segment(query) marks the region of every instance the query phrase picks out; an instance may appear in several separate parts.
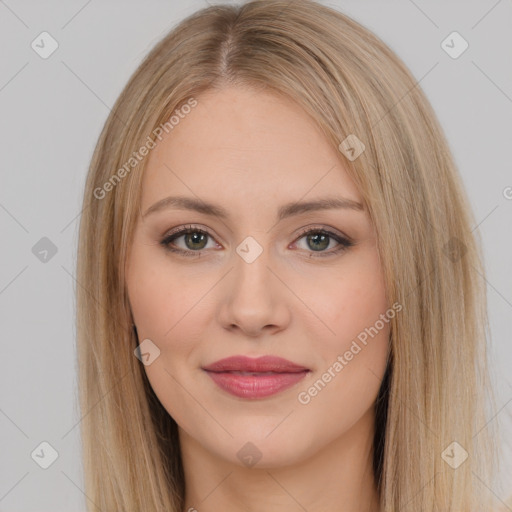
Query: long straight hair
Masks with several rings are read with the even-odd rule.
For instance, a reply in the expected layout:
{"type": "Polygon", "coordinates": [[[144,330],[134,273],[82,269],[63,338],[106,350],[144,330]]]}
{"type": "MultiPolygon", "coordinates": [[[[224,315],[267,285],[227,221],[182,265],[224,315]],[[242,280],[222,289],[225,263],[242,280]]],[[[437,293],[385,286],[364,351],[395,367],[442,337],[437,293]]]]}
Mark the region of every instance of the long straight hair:
{"type": "Polygon", "coordinates": [[[366,148],[355,160],[339,149],[339,159],[358,186],[375,228],[389,302],[402,304],[402,311],[391,320],[390,359],[375,408],[374,470],[382,512],[487,511],[495,451],[486,406],[493,403],[487,363],[488,328],[483,258],[471,208],[442,130],[424,93],[404,64],[379,38],[344,14],[310,0],[255,0],[240,6],[217,5],[198,11],[181,22],[151,50],[124,88],[107,119],[94,152],[86,182],[80,227],[77,269],[77,343],[85,489],[90,510],[157,511],[182,512],[185,485],[176,423],[157,399],[134,352],[139,342],[134,331],[125,283],[125,266],[140,208],[141,184],[147,158],[134,159],[133,154],[145,145],[158,144],[161,130],[171,131],[170,116],[199,100],[202,92],[235,85],[280,94],[295,100],[322,130],[327,141],[338,150],[349,135],[356,136],[366,148]]]}

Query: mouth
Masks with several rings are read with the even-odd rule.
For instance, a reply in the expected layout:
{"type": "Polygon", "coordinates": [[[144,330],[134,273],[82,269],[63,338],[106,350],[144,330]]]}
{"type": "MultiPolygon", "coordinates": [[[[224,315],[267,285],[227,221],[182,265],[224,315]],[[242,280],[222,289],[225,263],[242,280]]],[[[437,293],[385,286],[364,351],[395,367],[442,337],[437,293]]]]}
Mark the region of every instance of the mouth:
{"type": "Polygon", "coordinates": [[[243,356],[233,356],[219,361],[202,368],[218,387],[232,395],[247,399],[258,399],[274,395],[291,387],[304,378],[311,370],[303,366],[294,363],[285,359],[272,356],[264,356],[256,359],[243,356]]]}

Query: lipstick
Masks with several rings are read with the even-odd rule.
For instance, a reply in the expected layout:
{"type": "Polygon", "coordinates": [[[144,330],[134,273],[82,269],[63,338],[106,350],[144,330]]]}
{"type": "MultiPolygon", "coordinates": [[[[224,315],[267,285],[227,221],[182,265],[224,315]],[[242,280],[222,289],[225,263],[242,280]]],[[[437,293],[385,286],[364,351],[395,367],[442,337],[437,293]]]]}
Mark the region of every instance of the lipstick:
{"type": "Polygon", "coordinates": [[[258,399],[274,395],[289,388],[303,379],[310,369],[279,357],[271,356],[264,356],[257,358],[251,358],[244,356],[233,356],[215,362],[203,368],[214,382],[223,390],[235,396],[247,399],[258,399]]]}

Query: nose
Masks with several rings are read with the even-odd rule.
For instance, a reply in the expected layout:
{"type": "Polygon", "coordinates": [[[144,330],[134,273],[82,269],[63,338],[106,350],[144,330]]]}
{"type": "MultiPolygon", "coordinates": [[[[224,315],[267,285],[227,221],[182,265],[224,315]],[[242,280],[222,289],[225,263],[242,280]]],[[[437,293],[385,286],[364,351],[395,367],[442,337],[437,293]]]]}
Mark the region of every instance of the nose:
{"type": "Polygon", "coordinates": [[[238,330],[248,337],[260,337],[270,334],[274,334],[286,328],[290,321],[291,315],[289,306],[290,292],[278,277],[267,256],[268,252],[264,250],[255,260],[249,263],[237,254],[234,257],[234,268],[228,273],[222,288],[222,296],[219,314],[219,321],[225,329],[234,332],[238,330]]]}

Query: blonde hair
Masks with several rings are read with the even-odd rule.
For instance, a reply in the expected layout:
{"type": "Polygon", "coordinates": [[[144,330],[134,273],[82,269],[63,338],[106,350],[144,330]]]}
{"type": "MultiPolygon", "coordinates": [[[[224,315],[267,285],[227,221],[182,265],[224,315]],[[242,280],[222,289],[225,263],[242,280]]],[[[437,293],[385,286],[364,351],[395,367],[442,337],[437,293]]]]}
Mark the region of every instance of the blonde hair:
{"type": "Polygon", "coordinates": [[[85,490],[89,502],[103,510],[182,512],[185,486],[176,423],[159,402],[134,351],[137,346],[125,284],[125,265],[140,207],[140,191],[147,157],[127,170],[126,164],[137,149],[147,144],[180,106],[199,99],[202,92],[231,85],[269,91],[294,99],[314,119],[335,149],[352,133],[365,144],[365,151],[354,161],[339,151],[339,158],[359,188],[374,223],[389,303],[399,302],[404,308],[391,322],[391,356],[376,406],[376,430],[374,444],[374,472],[380,495],[382,512],[413,510],[417,512],[487,510],[494,449],[486,417],[486,404],[493,403],[486,355],[487,319],[483,259],[471,210],[444,135],[424,92],[399,58],[377,37],[344,14],[310,0],[255,0],[240,6],[212,6],[187,17],[154,47],[129,80],[108,117],[96,147],[87,178],[79,236],[77,306],[77,337],[85,490]],[[447,454],[469,453],[469,458],[455,470],[445,460],[447,454]]]}

